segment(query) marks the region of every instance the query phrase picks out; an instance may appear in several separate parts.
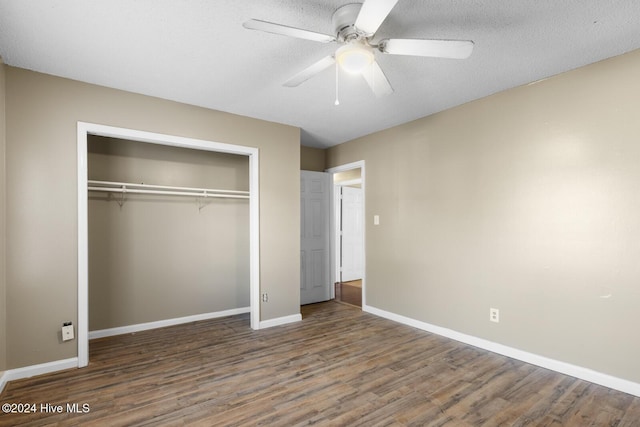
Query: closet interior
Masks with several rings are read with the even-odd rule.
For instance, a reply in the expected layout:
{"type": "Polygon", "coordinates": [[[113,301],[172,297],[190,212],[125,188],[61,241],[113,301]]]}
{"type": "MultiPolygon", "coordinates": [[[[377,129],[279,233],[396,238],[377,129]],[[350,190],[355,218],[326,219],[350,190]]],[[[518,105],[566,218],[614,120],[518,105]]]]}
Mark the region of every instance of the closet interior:
{"type": "Polygon", "coordinates": [[[250,304],[249,225],[249,161],[247,156],[169,146],[90,135],[88,141],[89,331],[99,331],[145,323],[245,308],[248,313],[250,304]]]}

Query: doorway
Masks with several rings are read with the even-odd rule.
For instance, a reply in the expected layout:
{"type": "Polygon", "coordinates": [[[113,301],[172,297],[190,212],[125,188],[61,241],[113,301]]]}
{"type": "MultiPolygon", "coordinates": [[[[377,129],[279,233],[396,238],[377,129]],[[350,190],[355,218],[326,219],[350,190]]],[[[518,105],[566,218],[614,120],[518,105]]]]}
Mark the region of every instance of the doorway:
{"type": "Polygon", "coordinates": [[[365,161],[359,161],[327,170],[332,176],[333,185],[331,225],[332,270],[333,287],[332,296],[338,301],[361,307],[366,306],[365,293],[365,193],[365,161]]]}
{"type": "Polygon", "coordinates": [[[78,122],[77,132],[78,238],[78,322],[77,326],[78,336],[78,367],[86,367],[89,361],[88,306],[88,198],[87,141],[89,135],[93,135],[147,143],[249,156],[249,243],[250,321],[252,329],[260,329],[259,242],[259,150],[255,148],[175,136],[154,133],[81,122],[78,122]]]}

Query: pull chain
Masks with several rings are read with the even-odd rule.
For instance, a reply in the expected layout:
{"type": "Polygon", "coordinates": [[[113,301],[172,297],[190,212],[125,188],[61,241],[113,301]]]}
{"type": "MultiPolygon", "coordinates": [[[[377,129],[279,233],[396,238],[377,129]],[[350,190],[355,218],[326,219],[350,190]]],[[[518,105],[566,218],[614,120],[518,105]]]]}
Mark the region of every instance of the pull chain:
{"type": "Polygon", "coordinates": [[[340,104],[339,99],[339,83],[338,85],[339,77],[339,66],[337,61],[336,60],[336,65],[335,69],[336,69],[335,75],[336,87],[336,98],[334,104],[336,106],[338,106],[340,104]]]}

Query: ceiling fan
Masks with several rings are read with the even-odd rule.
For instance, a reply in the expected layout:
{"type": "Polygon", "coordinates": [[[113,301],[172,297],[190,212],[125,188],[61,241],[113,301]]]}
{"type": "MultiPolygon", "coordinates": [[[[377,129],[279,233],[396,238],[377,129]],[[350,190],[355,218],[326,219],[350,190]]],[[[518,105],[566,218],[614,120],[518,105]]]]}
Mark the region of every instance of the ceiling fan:
{"type": "Polygon", "coordinates": [[[335,42],[341,45],[334,54],[323,58],[293,76],[283,84],[288,87],[296,87],[336,63],[345,71],[352,74],[361,74],[377,97],[393,93],[391,85],[375,59],[374,51],[378,51],[385,54],[461,59],[469,58],[473,49],[474,43],[468,40],[395,39],[386,39],[373,43],[375,33],[399,0],[366,0],[362,3],[347,4],[337,9],[332,16],[332,22],[335,32],[335,36],[315,32],[256,19],[251,19],[243,23],[244,28],[326,43],[335,42]]]}

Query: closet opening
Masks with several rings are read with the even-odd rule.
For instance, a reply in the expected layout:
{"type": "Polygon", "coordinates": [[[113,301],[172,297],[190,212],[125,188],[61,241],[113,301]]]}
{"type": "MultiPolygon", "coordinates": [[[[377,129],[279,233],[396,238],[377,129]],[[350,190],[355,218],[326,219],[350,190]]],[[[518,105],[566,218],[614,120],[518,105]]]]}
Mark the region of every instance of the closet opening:
{"type": "Polygon", "coordinates": [[[88,365],[88,339],[217,317],[249,312],[251,329],[259,329],[259,307],[258,150],[254,148],[78,122],[78,368],[88,365]]]}

